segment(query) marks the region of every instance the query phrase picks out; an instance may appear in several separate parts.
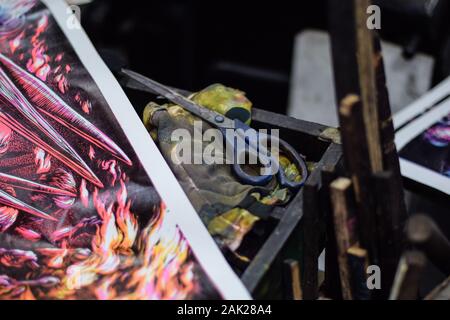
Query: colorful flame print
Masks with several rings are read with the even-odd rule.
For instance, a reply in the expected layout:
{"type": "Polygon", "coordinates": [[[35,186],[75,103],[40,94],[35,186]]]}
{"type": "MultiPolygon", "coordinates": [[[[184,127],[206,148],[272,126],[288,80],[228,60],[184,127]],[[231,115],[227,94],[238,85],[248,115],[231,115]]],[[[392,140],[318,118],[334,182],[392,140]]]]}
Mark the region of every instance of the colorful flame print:
{"type": "Polygon", "coordinates": [[[127,197],[125,183],[121,182],[121,187],[114,195],[110,194],[100,196],[97,190],[93,196],[93,202],[99,217],[89,221],[83,221],[73,227],[60,229],[53,233],[54,240],[62,244],[57,248],[44,248],[31,251],[0,249],[0,264],[11,269],[19,270],[26,275],[22,280],[6,275],[0,276],[0,297],[4,299],[187,299],[197,290],[194,281],[194,264],[187,261],[189,256],[189,246],[176,226],[167,219],[164,205],[157,209],[157,214],[142,231],[139,226],[136,217],[130,210],[130,201],[127,197]],[[90,226],[95,226],[95,234],[92,239],[90,248],[74,248],[70,246],[70,239],[82,229],[90,226]]]}
{"type": "Polygon", "coordinates": [[[426,131],[424,135],[424,139],[434,146],[439,147],[447,147],[450,143],[450,115],[449,115],[437,124],[426,131]]]}
{"type": "MultiPolygon", "coordinates": [[[[5,1],[0,6],[0,20],[5,22],[0,29],[0,81],[3,88],[0,92],[0,202],[0,299],[187,299],[202,296],[203,285],[200,280],[206,277],[193,256],[188,243],[171,217],[163,202],[159,199],[144,205],[136,203],[136,211],[132,209],[138,197],[146,199],[153,189],[131,147],[121,142],[125,152],[113,140],[94,125],[104,116],[98,96],[79,84],[75,75],[83,72],[83,66],[74,58],[69,45],[52,46],[48,41],[55,41],[55,34],[61,34],[48,10],[36,1],[5,1]],[[60,139],[59,149],[52,148],[52,141],[42,135],[53,130],[55,139],[60,139]],[[60,145],[65,141],[69,144],[65,149],[60,145]],[[37,126],[25,125],[26,120],[37,126]],[[62,161],[64,156],[72,161],[62,161]],[[80,162],[75,159],[79,153],[80,162]]],[[[83,83],[91,81],[84,76],[83,83]]],[[[113,131],[112,136],[121,136],[113,131]]]]}

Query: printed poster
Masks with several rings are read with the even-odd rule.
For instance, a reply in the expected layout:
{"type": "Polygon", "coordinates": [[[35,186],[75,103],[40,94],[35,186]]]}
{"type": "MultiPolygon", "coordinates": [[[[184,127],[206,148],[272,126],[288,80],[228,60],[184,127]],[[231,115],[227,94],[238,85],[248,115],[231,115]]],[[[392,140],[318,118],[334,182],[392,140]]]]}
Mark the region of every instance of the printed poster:
{"type": "Polygon", "coordinates": [[[62,0],[0,0],[0,299],[222,299],[249,299],[248,292],[228,265],[191,205],[121,89],[98,55],[77,21],[71,21],[70,10],[62,0]]]}
{"type": "Polygon", "coordinates": [[[403,113],[402,117],[397,117],[397,124],[404,124],[396,134],[396,143],[399,151],[402,174],[407,177],[420,183],[450,195],[450,99],[446,96],[439,98],[443,89],[448,90],[448,79],[445,88],[443,85],[433,90],[414,105],[409,108],[411,118],[409,122],[401,120],[408,114],[408,107],[403,113]]]}

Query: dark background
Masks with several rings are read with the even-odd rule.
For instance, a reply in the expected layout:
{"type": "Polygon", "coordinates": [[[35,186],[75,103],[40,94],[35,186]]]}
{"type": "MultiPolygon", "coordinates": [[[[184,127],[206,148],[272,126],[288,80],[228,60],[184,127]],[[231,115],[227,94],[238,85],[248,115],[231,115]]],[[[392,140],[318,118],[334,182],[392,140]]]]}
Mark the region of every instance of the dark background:
{"type": "MultiPolygon", "coordinates": [[[[310,28],[328,30],[328,1],[340,0],[254,1],[211,1],[177,0],[125,1],[95,0],[90,4],[82,6],[82,24],[105,60],[111,65],[126,65],[161,82],[189,90],[198,90],[212,83],[218,82],[244,90],[257,107],[282,113],[286,111],[295,34],[310,28]]],[[[374,0],[382,8],[382,37],[401,45],[406,56],[412,56],[419,51],[427,52],[436,58],[434,84],[450,74],[450,0],[374,0]]]]}

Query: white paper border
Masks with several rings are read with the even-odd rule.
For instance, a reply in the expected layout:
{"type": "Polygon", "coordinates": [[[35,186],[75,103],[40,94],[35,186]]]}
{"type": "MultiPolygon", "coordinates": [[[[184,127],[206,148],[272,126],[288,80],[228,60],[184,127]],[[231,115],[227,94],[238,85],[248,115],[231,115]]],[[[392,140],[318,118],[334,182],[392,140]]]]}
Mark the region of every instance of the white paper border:
{"type": "Polygon", "coordinates": [[[412,162],[408,160],[402,158],[400,159],[401,171],[402,175],[412,180],[417,181],[432,188],[439,190],[449,195],[450,195],[450,178],[446,177],[443,175],[412,162]]]}
{"type": "Polygon", "coordinates": [[[450,77],[449,77],[428,92],[413,103],[407,107],[396,113],[393,118],[393,122],[396,129],[401,127],[408,123],[408,122],[427,110],[450,94],[450,77]]]}
{"type": "MultiPolygon", "coordinates": [[[[449,98],[419,118],[413,121],[405,127],[396,133],[396,145],[400,151],[410,142],[416,138],[433,125],[439,121],[450,113],[450,98],[449,98]]],[[[402,175],[412,180],[417,181],[423,184],[441,191],[450,195],[450,178],[408,160],[401,158],[400,161],[402,175]]]]}
{"type": "Polygon", "coordinates": [[[74,50],[100,90],[130,142],[153,184],[167,206],[188,242],[196,258],[224,299],[251,299],[248,291],[226,261],[223,255],[210,235],[193,207],[158,149],[152,140],[122,89],[100,57],[82,28],[69,28],[67,22],[69,15],[68,6],[61,0],[41,0],[48,8],[72,46],[74,50]]]}

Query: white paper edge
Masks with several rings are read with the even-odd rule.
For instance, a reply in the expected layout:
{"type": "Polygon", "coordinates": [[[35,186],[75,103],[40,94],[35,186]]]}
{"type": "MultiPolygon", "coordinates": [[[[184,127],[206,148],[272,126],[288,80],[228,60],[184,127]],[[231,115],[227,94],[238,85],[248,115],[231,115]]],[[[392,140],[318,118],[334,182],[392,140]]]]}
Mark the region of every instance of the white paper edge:
{"type": "MultiPolygon", "coordinates": [[[[399,131],[396,135],[396,144],[399,150],[400,150],[434,124],[450,113],[450,98],[449,98],[421,117],[415,120],[399,131]]],[[[401,171],[402,175],[413,180],[446,193],[450,195],[450,178],[447,177],[432,170],[408,160],[401,158],[400,161],[401,171]]]]}
{"type": "Polygon", "coordinates": [[[402,129],[396,133],[396,140],[395,140],[398,150],[400,150],[404,147],[411,141],[421,134],[431,126],[439,121],[450,113],[450,98],[449,98],[419,118],[415,120],[402,129]]]}
{"type": "Polygon", "coordinates": [[[245,287],[226,261],[223,255],[210,235],[193,207],[158,149],[150,137],[148,133],[124,92],[100,57],[86,34],[82,28],[69,29],[66,22],[69,17],[68,5],[61,0],[41,0],[49,9],[86,69],[94,80],[126,135],[156,189],[164,201],[187,240],[197,260],[216,288],[224,299],[239,300],[252,298],[245,287]]]}
{"type": "Polygon", "coordinates": [[[450,76],[443,81],[424,95],[407,107],[396,113],[393,117],[393,122],[396,129],[404,125],[409,121],[416,117],[435,104],[441,100],[446,96],[450,94],[450,76]]]}
{"type": "Polygon", "coordinates": [[[423,184],[443,192],[450,195],[450,179],[432,170],[426,168],[410,161],[402,158],[400,160],[401,172],[403,176],[415,181],[417,181],[423,184]]]}

